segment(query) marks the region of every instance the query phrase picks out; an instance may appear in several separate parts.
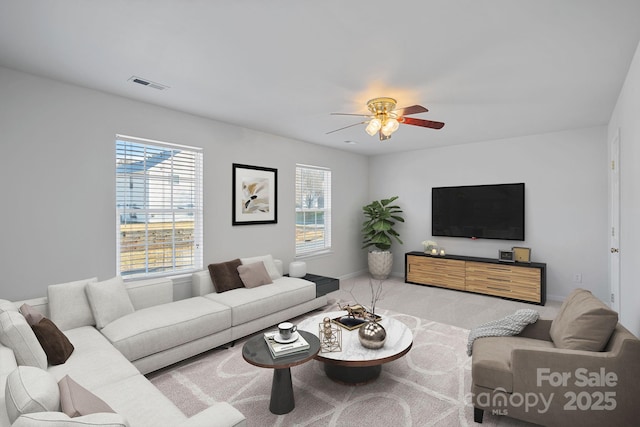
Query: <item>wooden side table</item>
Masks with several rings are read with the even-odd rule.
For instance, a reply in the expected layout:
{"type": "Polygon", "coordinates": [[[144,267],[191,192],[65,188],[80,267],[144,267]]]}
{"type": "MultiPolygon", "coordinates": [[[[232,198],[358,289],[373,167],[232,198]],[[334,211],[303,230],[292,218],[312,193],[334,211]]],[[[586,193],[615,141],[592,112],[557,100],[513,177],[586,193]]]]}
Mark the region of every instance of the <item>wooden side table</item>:
{"type": "Polygon", "coordinates": [[[279,415],[291,412],[295,406],[290,367],[302,364],[314,358],[318,353],[320,349],[320,341],[314,334],[304,331],[298,331],[310,345],[310,348],[306,351],[275,359],[273,358],[261,333],[249,339],[244,345],[242,350],[243,358],[249,363],[255,366],[274,369],[269,410],[273,413],[279,415]]]}

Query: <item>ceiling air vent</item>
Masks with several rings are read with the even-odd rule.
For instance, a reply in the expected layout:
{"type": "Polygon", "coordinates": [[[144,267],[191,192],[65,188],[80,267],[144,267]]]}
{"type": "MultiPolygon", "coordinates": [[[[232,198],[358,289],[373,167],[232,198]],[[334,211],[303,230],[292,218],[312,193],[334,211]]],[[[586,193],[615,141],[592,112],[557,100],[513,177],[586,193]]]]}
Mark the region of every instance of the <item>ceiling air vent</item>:
{"type": "Polygon", "coordinates": [[[128,79],[128,81],[152,88],[159,90],[164,90],[169,88],[169,86],[164,85],[150,81],[151,80],[141,78],[136,76],[133,76],[128,79]]]}

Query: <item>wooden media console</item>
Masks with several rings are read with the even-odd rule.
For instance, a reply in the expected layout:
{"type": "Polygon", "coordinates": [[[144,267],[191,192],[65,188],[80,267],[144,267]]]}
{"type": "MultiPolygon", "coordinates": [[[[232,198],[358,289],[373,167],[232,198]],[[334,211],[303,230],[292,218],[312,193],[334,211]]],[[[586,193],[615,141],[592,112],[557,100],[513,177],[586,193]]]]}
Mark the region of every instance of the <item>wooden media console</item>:
{"type": "Polygon", "coordinates": [[[541,305],[546,304],[546,263],[512,263],[502,262],[496,259],[451,255],[441,256],[431,255],[416,251],[405,253],[405,283],[434,286],[463,291],[483,294],[541,305]]]}

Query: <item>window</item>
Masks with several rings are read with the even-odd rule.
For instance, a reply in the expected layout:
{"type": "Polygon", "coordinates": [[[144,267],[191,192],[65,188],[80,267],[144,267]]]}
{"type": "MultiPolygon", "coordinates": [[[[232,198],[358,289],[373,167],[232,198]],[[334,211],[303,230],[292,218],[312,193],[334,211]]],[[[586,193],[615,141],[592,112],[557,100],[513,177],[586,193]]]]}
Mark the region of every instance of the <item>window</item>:
{"type": "Polygon", "coordinates": [[[117,272],[124,277],[136,277],[186,272],[202,268],[202,153],[201,149],[117,135],[115,143],[116,153],[116,220],[118,224],[117,237],[117,272]]]}
{"type": "Polygon", "coordinates": [[[296,165],[296,182],[295,186],[296,198],[296,256],[305,256],[327,251],[331,248],[331,170],[324,168],[305,165],[296,165]]]}

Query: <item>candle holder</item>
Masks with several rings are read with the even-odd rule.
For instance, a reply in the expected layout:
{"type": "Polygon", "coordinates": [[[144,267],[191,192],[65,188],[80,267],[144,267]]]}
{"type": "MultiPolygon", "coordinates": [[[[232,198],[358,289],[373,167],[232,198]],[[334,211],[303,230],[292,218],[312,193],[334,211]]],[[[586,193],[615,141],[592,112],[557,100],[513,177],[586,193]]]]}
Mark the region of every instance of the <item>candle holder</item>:
{"type": "Polygon", "coordinates": [[[342,330],[337,326],[333,326],[329,317],[325,317],[322,323],[319,323],[319,337],[321,345],[320,353],[333,352],[341,352],[341,338],[342,330]]]}

